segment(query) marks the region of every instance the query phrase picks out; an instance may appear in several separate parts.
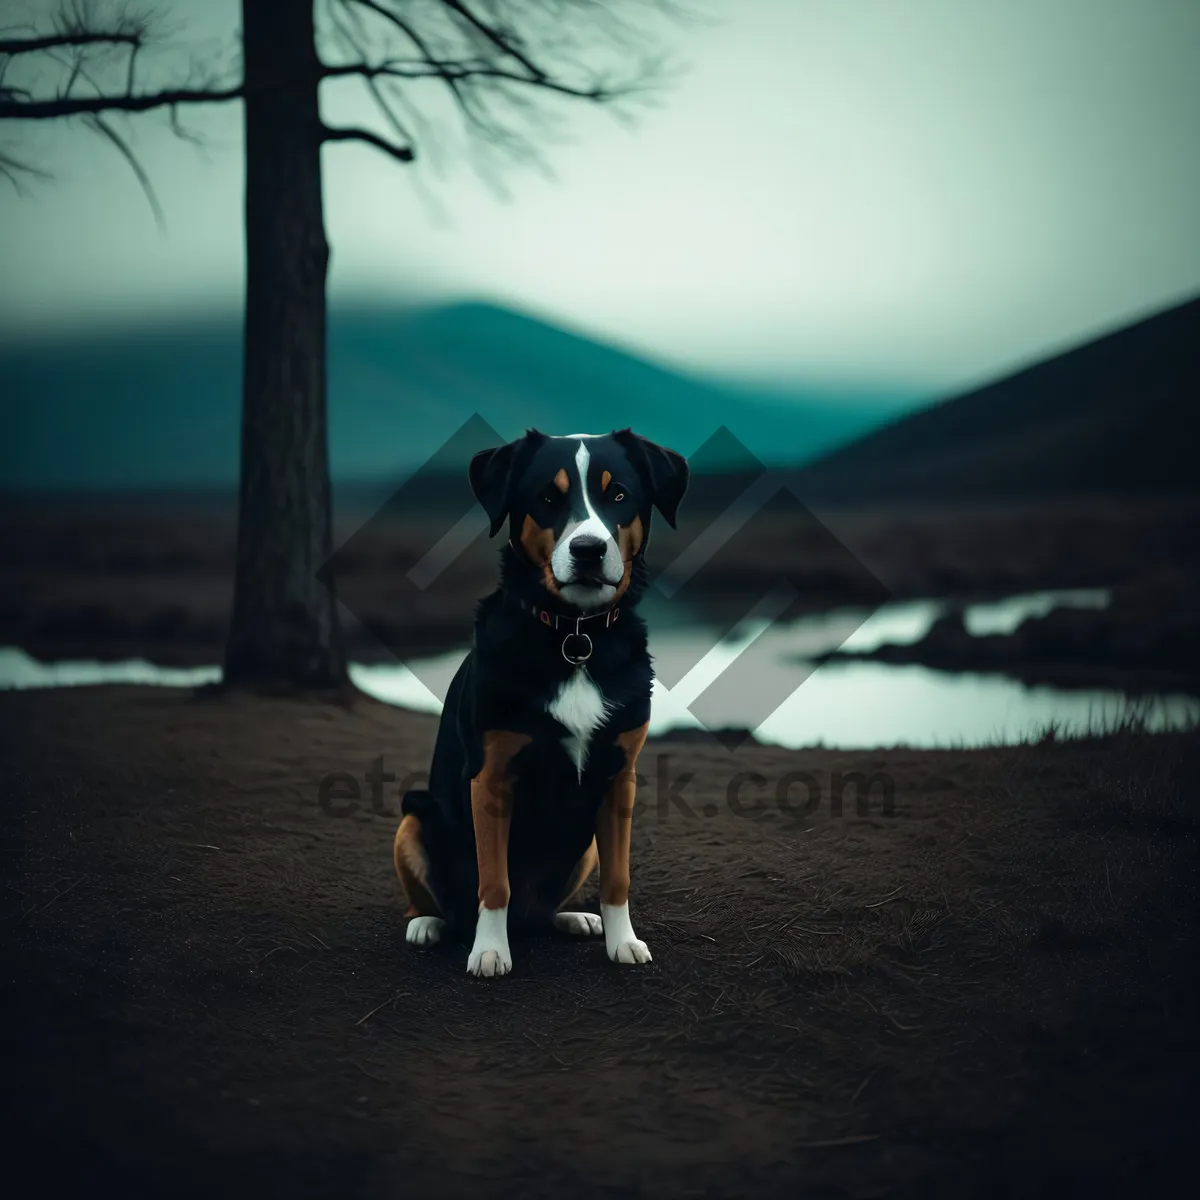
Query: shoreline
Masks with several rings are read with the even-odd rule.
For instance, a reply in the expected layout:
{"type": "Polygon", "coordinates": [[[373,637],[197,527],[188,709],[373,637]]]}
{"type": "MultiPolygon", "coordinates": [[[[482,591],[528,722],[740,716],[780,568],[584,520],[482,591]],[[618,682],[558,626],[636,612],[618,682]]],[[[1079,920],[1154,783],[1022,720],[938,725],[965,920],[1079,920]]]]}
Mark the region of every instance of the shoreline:
{"type": "MultiPolygon", "coordinates": [[[[1200,584],[1192,559],[1199,508],[1194,500],[1065,498],[1044,503],[981,504],[946,510],[911,505],[867,511],[831,510],[806,523],[763,515],[724,545],[704,575],[695,611],[677,613],[676,622],[737,621],[783,576],[799,595],[795,615],[894,601],[1004,597],[1039,591],[1098,587],[1148,592],[1142,611],[1152,613],[1156,592],[1187,598],[1200,584]]],[[[216,516],[180,497],[146,509],[119,498],[61,499],[0,497],[0,549],[6,584],[0,599],[0,644],[20,646],[40,659],[145,657],[174,666],[221,662],[232,591],[234,512],[216,516]]],[[[339,598],[359,624],[344,621],[349,658],[385,662],[389,653],[424,656],[460,646],[479,598],[495,588],[497,547],[485,538],[476,539],[432,587],[417,588],[405,572],[426,553],[432,532],[384,513],[341,518],[335,558],[339,598]]],[[[697,535],[696,527],[673,531],[663,523],[655,527],[652,565],[663,568],[697,535]]]]}

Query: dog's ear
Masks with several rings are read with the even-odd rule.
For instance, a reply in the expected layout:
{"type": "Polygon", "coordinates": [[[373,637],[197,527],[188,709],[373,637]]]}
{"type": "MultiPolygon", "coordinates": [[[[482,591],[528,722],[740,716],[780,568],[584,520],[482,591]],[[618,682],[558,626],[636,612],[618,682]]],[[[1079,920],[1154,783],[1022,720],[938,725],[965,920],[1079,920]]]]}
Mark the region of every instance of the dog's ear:
{"type": "Polygon", "coordinates": [[[676,513],[689,483],[689,469],[686,459],[675,451],[648,440],[628,429],[614,432],[614,437],[625,449],[647,488],[649,499],[662,514],[672,528],[676,528],[676,513]]]}
{"type": "Polygon", "coordinates": [[[544,435],[530,428],[524,437],[500,447],[482,451],[473,456],[469,468],[469,477],[472,491],[488,516],[490,523],[489,536],[495,536],[509,515],[513,485],[519,477],[521,468],[534,448],[544,439],[544,435]]]}

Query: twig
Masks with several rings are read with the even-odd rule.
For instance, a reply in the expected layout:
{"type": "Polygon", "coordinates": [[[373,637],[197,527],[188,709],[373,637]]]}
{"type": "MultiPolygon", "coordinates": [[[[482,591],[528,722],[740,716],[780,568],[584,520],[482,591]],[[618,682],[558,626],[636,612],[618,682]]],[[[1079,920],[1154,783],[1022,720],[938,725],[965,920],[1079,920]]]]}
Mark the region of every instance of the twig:
{"type": "Polygon", "coordinates": [[[333,142],[356,141],[372,146],[400,162],[409,163],[414,160],[414,152],[411,147],[397,145],[366,129],[354,127],[338,128],[325,126],[322,131],[322,142],[333,142]]]}
{"type": "Polygon", "coordinates": [[[776,935],[782,932],[791,926],[796,921],[800,919],[802,913],[799,911],[790,918],[775,930],[776,935]]]}
{"type": "Polygon", "coordinates": [[[265,959],[282,950],[289,950],[295,952],[295,947],[284,945],[279,945],[269,951],[256,961],[255,965],[261,964],[265,959]]]}
{"type": "Polygon", "coordinates": [[[358,1026],[362,1024],[390,1003],[394,1002],[402,994],[399,990],[390,997],[378,1005],[367,1013],[356,1022],[354,1026],[358,1026]]]}
{"type": "Polygon", "coordinates": [[[88,123],[111,143],[125,159],[141,187],[160,230],[165,230],[165,217],[149,176],[125,139],[97,112],[84,118],[88,123]]]}
{"type": "Polygon", "coordinates": [[[383,1084],[389,1084],[389,1081],[366,1070],[360,1063],[355,1060],[351,1060],[352,1064],[366,1077],[376,1082],[383,1084]]]}
{"type": "Polygon", "coordinates": [[[815,1141],[798,1142],[794,1144],[803,1149],[833,1148],[858,1144],[878,1140],[881,1135],[877,1134],[862,1134],[858,1135],[852,1135],[840,1138],[815,1141]]]}
{"type": "Polygon", "coordinates": [[[41,906],[36,906],[26,910],[18,919],[18,923],[33,913],[42,911],[51,905],[71,891],[82,881],[83,877],[81,876],[41,906]]]}
{"type": "Polygon", "coordinates": [[[917,1025],[904,1025],[888,1012],[881,1009],[882,1015],[888,1019],[898,1031],[906,1033],[916,1032],[920,1030],[921,1026],[917,1025]]]}

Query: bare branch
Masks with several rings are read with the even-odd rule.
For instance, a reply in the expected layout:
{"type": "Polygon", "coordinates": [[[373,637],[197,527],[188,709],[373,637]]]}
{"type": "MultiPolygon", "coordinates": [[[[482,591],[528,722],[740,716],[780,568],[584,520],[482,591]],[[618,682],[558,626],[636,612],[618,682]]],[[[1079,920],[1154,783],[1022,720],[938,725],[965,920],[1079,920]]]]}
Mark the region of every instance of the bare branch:
{"type": "Polygon", "coordinates": [[[322,142],[358,141],[372,146],[387,154],[398,161],[408,164],[414,161],[415,153],[412,147],[397,145],[371,131],[357,127],[335,128],[324,126],[322,132],[322,142]]]}
{"type": "Polygon", "coordinates": [[[25,195],[25,189],[22,182],[23,177],[47,180],[51,178],[50,173],[28,162],[16,158],[0,149],[0,174],[5,177],[18,195],[25,195]]]}
{"type": "Polygon", "coordinates": [[[114,111],[130,113],[150,111],[161,107],[185,104],[218,103],[241,99],[243,95],[242,85],[221,89],[171,89],[140,95],[121,94],[80,97],[63,97],[50,100],[13,100],[7,92],[0,99],[0,120],[41,120],[114,111]]]}
{"type": "Polygon", "coordinates": [[[653,54],[654,35],[644,22],[626,19],[623,9],[676,21],[685,17],[672,0],[544,0],[326,0],[348,61],[327,63],[324,78],[359,77],[391,123],[392,116],[374,83],[381,80],[405,100],[417,81],[436,80],[446,87],[473,138],[470,144],[483,158],[514,158],[550,174],[540,148],[559,131],[557,111],[542,100],[573,100],[608,107],[618,119],[631,117],[616,105],[647,95],[651,85],[666,82],[663,62],[653,54]],[[337,10],[353,21],[361,37],[347,37],[337,10]],[[362,18],[373,18],[368,30],[362,18]]]}
{"type": "MultiPolygon", "coordinates": [[[[363,80],[377,107],[395,134],[406,143],[411,144],[414,140],[411,133],[399,117],[385,95],[378,78],[364,75],[363,80]]],[[[352,30],[347,27],[338,9],[334,8],[330,11],[336,32],[352,53],[357,55],[361,60],[366,60],[366,51],[352,30]]],[[[355,13],[351,12],[347,15],[358,24],[355,13]]]]}
{"type": "MultiPolygon", "coordinates": [[[[410,22],[377,0],[345,0],[346,5],[355,4],[370,11],[399,30],[416,48],[421,55],[424,62],[437,62],[440,56],[435,54],[428,42],[415,28],[410,22]]],[[[445,81],[463,115],[469,120],[475,119],[469,104],[453,78],[445,81]]]]}
{"type": "Polygon", "coordinates": [[[174,135],[198,148],[202,148],[206,145],[203,137],[192,130],[185,128],[179,118],[178,105],[170,105],[169,120],[170,126],[174,135]]]}
{"type": "Polygon", "coordinates": [[[88,124],[113,144],[125,159],[139,182],[150,206],[160,231],[165,230],[165,217],[148,175],[126,141],[98,114],[91,114],[85,118],[88,124]]]}
{"type": "MultiPolygon", "coordinates": [[[[139,0],[57,0],[57,12],[49,14],[42,26],[9,27],[0,38],[0,121],[38,121],[80,117],[89,128],[109,142],[125,159],[143,191],[160,228],[164,226],[163,213],[150,180],[125,134],[105,116],[112,113],[140,113],[166,109],[173,130],[185,134],[177,119],[179,106],[237,100],[244,94],[242,86],[221,75],[188,73],[164,86],[138,88],[139,57],[162,33],[162,23],[155,14],[136,10],[139,0]],[[20,73],[19,88],[3,79],[10,65],[14,76],[20,73]],[[54,73],[46,79],[46,66],[54,73]]],[[[45,177],[45,173],[10,154],[0,159],[0,169],[13,182],[18,177],[45,177]]]]}
{"type": "Polygon", "coordinates": [[[140,43],[131,47],[128,59],[125,89],[126,94],[133,95],[135,90],[135,75],[138,53],[141,48],[140,43]]]}
{"type": "Polygon", "coordinates": [[[0,120],[41,120],[118,111],[132,113],[189,103],[209,103],[240,99],[242,87],[191,86],[191,80],[178,86],[139,93],[135,90],[137,59],[159,22],[152,15],[136,13],[123,3],[116,5],[116,15],[101,16],[104,6],[92,0],[60,0],[59,11],[51,20],[52,31],[32,30],[21,38],[8,35],[0,42],[0,63],[7,64],[13,56],[37,53],[63,66],[65,82],[59,84],[57,96],[38,96],[27,89],[0,88],[0,120]],[[123,84],[105,87],[90,72],[106,64],[105,49],[128,50],[123,72],[123,84]],[[92,95],[77,95],[75,86],[80,80],[90,85],[92,95]]]}
{"type": "Polygon", "coordinates": [[[621,94],[617,89],[609,90],[597,85],[589,88],[572,86],[546,77],[534,78],[502,68],[464,65],[457,62],[437,60],[408,64],[396,60],[373,65],[362,63],[348,64],[325,67],[322,72],[323,77],[358,76],[368,80],[383,76],[407,80],[436,79],[445,82],[456,82],[478,79],[504,80],[524,84],[575,98],[601,102],[621,94]]]}
{"type": "Polygon", "coordinates": [[[136,48],[142,45],[144,34],[140,32],[117,31],[109,32],[94,32],[78,31],[16,39],[0,39],[0,55],[16,56],[21,54],[39,52],[70,47],[81,47],[105,44],[116,45],[126,45],[136,48]]]}
{"type": "Polygon", "coordinates": [[[546,79],[546,72],[522,53],[511,36],[506,36],[500,31],[488,26],[460,0],[442,0],[443,5],[463,18],[471,27],[479,32],[488,42],[523,66],[533,79],[540,81],[546,79]]]}
{"type": "Polygon", "coordinates": [[[374,13],[400,30],[416,47],[426,60],[437,58],[425,40],[409,21],[376,0],[344,0],[348,4],[356,4],[374,13]]]}

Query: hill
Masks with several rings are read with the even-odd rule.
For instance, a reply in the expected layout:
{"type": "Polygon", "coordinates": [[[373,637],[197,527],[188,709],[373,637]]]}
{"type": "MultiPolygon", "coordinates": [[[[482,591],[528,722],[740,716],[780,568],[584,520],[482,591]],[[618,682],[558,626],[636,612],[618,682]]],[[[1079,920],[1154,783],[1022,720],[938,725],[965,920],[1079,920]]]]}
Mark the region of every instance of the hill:
{"type": "MultiPolygon", "coordinates": [[[[486,304],[463,304],[434,308],[361,306],[333,311],[329,331],[330,462],[335,481],[395,481],[422,462],[476,412],[506,439],[534,424],[548,432],[601,431],[633,424],[645,435],[690,453],[724,423],[764,462],[791,465],[808,461],[885,419],[897,400],[762,392],[694,379],[513,310],[486,304]]],[[[8,488],[64,489],[232,488],[237,475],[241,370],[241,327],[235,315],[111,331],[46,337],[0,346],[0,478],[8,488]]]]}
{"type": "Polygon", "coordinates": [[[831,453],[799,473],[803,494],[816,500],[862,503],[904,499],[1023,499],[1071,495],[1195,493],[1200,482],[1191,434],[1200,386],[1200,300],[1193,300],[970,392],[909,414],[831,453]]]}

